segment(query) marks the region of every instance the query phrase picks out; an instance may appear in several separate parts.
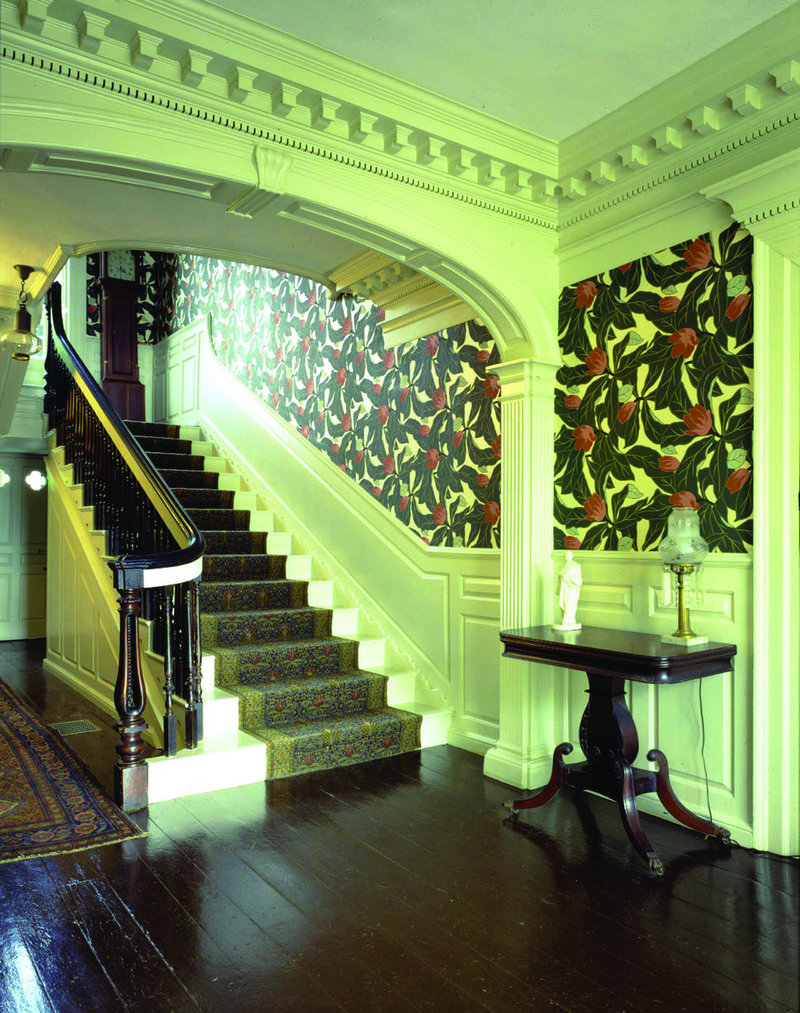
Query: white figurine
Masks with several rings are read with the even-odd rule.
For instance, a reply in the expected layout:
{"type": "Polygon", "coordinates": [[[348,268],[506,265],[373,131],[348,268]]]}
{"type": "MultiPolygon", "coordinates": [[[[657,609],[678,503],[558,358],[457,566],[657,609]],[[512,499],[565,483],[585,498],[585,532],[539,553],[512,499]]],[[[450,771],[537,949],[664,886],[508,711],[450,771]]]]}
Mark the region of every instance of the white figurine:
{"type": "Polygon", "coordinates": [[[582,580],[582,576],[580,564],[574,560],[572,551],[567,550],[565,554],[565,562],[559,573],[558,590],[558,603],[562,613],[561,623],[553,624],[553,630],[572,631],[581,630],[581,624],[576,621],[576,613],[582,580]]]}

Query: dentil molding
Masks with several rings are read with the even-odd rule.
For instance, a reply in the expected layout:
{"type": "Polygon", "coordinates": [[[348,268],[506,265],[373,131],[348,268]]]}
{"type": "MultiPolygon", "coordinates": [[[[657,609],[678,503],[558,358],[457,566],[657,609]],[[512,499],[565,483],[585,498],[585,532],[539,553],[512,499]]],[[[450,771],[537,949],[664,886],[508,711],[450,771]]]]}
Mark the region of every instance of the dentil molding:
{"type": "MultiPolygon", "coordinates": [[[[431,96],[434,120],[448,129],[430,129],[417,90],[276,31],[254,25],[248,36],[233,15],[197,0],[185,0],[179,6],[133,0],[88,4],[33,0],[2,0],[3,58],[47,74],[65,76],[88,87],[111,91],[130,102],[154,104],[180,117],[192,117],[288,150],[299,150],[522,221],[548,231],[568,230],[646,195],[666,188],[700,166],[726,165],[767,135],[800,129],[800,51],[780,54],[769,63],[705,97],[693,92],[676,114],[606,149],[601,132],[589,131],[591,145],[550,142],[431,96]],[[568,175],[560,175],[561,150],[570,151],[568,175]],[[414,114],[403,120],[393,111],[404,107],[414,114]]],[[[241,202],[235,202],[231,212],[247,214],[262,205],[276,188],[260,184],[241,202]]],[[[625,108],[630,123],[642,122],[642,109],[655,118],[661,105],[646,95],[625,108]]],[[[712,55],[715,66],[724,68],[729,48],[732,68],[741,66],[741,39],[712,55]]],[[[794,37],[774,42],[771,48],[794,44],[794,37]]]]}

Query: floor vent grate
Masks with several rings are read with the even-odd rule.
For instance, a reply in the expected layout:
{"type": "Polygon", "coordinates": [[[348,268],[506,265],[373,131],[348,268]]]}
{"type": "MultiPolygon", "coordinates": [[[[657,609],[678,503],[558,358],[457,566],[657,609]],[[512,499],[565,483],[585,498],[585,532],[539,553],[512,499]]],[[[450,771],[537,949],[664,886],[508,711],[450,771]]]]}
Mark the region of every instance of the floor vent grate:
{"type": "Polygon", "coordinates": [[[50,725],[54,730],[63,736],[84,733],[100,731],[100,728],[89,721],[84,719],[57,722],[50,725]]]}

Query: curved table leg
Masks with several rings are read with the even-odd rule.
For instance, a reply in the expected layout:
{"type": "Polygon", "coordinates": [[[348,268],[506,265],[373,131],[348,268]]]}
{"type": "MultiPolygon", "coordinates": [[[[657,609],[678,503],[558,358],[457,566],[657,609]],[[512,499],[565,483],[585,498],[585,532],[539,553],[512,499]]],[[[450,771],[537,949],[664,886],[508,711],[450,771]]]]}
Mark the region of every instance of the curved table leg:
{"type": "Polygon", "coordinates": [[[686,809],[677,799],[673,791],[669,777],[669,770],[666,758],[659,749],[651,749],[647,754],[647,760],[657,763],[656,780],[656,790],[660,801],[669,814],[685,826],[709,836],[717,837],[724,843],[730,843],[730,831],[698,816],[686,809]]]}
{"type": "Polygon", "coordinates": [[[620,762],[619,767],[621,778],[619,806],[623,824],[627,834],[633,846],[647,860],[651,872],[660,876],[664,874],[664,867],[651,845],[642,827],[638,810],[635,801],[635,790],[634,771],[628,763],[620,762]]]}
{"type": "Polygon", "coordinates": [[[503,807],[510,810],[513,818],[521,810],[539,807],[550,801],[557,793],[564,782],[564,773],[565,767],[562,757],[569,754],[573,751],[573,747],[568,741],[558,745],[554,751],[550,780],[534,795],[526,799],[516,799],[502,802],[503,807]]]}

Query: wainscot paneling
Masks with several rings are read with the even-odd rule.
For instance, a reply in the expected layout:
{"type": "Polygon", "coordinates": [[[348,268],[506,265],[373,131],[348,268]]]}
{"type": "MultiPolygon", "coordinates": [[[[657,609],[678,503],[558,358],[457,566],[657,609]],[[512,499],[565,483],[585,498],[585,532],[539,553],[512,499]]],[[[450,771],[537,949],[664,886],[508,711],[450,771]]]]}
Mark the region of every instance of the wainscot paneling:
{"type": "MultiPolygon", "coordinates": [[[[656,687],[629,682],[628,701],[639,733],[639,766],[647,766],[646,752],[655,746],[665,752],[676,794],[687,807],[702,814],[711,806],[714,820],[730,829],[733,837],[744,845],[752,842],[752,608],[752,560],[749,555],[713,553],[703,566],[703,601],[690,609],[692,629],[713,641],[737,644],[733,672],[681,684],[656,687]]],[[[661,566],[656,554],[575,552],[584,574],[577,619],[584,625],[618,629],[623,639],[625,630],[671,634],[677,625],[676,605],[664,605],[661,566]]],[[[560,735],[578,748],[577,731],[585,704],[586,674],[571,671],[563,681],[560,735]]],[[[656,796],[643,796],[638,801],[641,810],[665,816],[656,796]]],[[[554,571],[559,571],[564,553],[555,554],[554,571]]]]}

